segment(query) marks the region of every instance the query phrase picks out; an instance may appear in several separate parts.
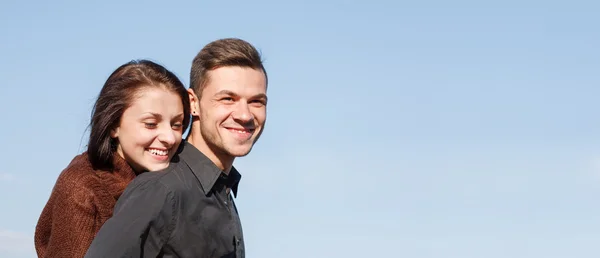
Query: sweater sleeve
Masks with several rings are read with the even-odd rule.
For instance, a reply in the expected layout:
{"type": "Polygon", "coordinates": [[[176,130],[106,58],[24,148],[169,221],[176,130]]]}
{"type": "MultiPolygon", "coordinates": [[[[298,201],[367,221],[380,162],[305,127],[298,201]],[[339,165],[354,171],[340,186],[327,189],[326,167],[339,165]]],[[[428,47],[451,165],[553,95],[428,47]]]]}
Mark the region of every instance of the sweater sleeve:
{"type": "Polygon", "coordinates": [[[44,209],[39,221],[36,233],[36,246],[39,258],[54,257],[83,257],[94,237],[97,229],[95,227],[96,206],[94,203],[93,189],[79,184],[81,182],[59,182],[56,186],[52,193],[49,201],[44,209]]]}

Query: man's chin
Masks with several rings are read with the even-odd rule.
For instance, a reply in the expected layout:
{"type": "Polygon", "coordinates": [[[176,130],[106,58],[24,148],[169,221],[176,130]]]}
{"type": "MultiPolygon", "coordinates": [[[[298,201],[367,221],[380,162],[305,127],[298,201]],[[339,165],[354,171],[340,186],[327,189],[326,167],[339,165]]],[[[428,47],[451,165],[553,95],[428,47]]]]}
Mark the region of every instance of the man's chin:
{"type": "Polygon", "coordinates": [[[237,147],[230,148],[229,147],[227,151],[231,156],[236,157],[243,157],[247,155],[251,152],[252,146],[235,146],[237,147]]]}
{"type": "Polygon", "coordinates": [[[251,151],[246,151],[244,152],[234,152],[230,154],[234,157],[242,157],[247,156],[250,152],[251,151]]]}

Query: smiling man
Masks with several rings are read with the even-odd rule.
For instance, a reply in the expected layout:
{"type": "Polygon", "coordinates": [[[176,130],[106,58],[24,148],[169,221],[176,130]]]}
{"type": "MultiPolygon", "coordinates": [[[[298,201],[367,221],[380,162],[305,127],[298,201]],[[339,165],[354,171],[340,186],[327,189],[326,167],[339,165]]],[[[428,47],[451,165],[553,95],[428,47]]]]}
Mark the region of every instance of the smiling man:
{"type": "Polygon", "coordinates": [[[104,224],[94,240],[85,257],[245,257],[244,240],[240,220],[231,193],[236,194],[241,175],[233,166],[234,159],[248,154],[263,131],[266,119],[267,92],[267,76],[259,53],[251,44],[239,39],[221,39],[208,44],[198,53],[192,64],[189,94],[192,116],[192,123],[187,142],[181,144],[180,151],[173,159],[168,168],[162,171],[142,174],[131,183],[117,202],[113,217],[104,224]]]}

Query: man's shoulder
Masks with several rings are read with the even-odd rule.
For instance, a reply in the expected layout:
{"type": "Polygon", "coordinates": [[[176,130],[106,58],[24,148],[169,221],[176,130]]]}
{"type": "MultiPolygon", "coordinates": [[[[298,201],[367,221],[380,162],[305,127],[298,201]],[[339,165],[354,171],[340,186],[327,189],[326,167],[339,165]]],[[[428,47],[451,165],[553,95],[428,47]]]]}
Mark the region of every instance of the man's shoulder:
{"type": "Polygon", "coordinates": [[[190,180],[186,170],[187,166],[183,163],[172,163],[165,169],[158,171],[146,172],[139,175],[130,183],[124,193],[126,195],[132,192],[148,191],[155,192],[157,191],[166,194],[185,192],[187,183],[186,180],[190,180]]]}

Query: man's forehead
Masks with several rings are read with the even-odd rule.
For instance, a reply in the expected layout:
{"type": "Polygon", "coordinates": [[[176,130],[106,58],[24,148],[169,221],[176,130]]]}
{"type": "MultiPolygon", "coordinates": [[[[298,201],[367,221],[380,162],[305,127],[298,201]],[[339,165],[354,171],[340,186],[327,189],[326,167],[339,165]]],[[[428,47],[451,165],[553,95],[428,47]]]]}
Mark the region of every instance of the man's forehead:
{"type": "Polygon", "coordinates": [[[214,94],[234,93],[235,94],[259,94],[261,93],[266,94],[266,80],[263,72],[261,71],[248,68],[248,70],[242,71],[238,70],[238,71],[227,69],[228,71],[221,72],[217,71],[212,72],[216,72],[210,76],[204,88],[205,93],[214,94]]]}

